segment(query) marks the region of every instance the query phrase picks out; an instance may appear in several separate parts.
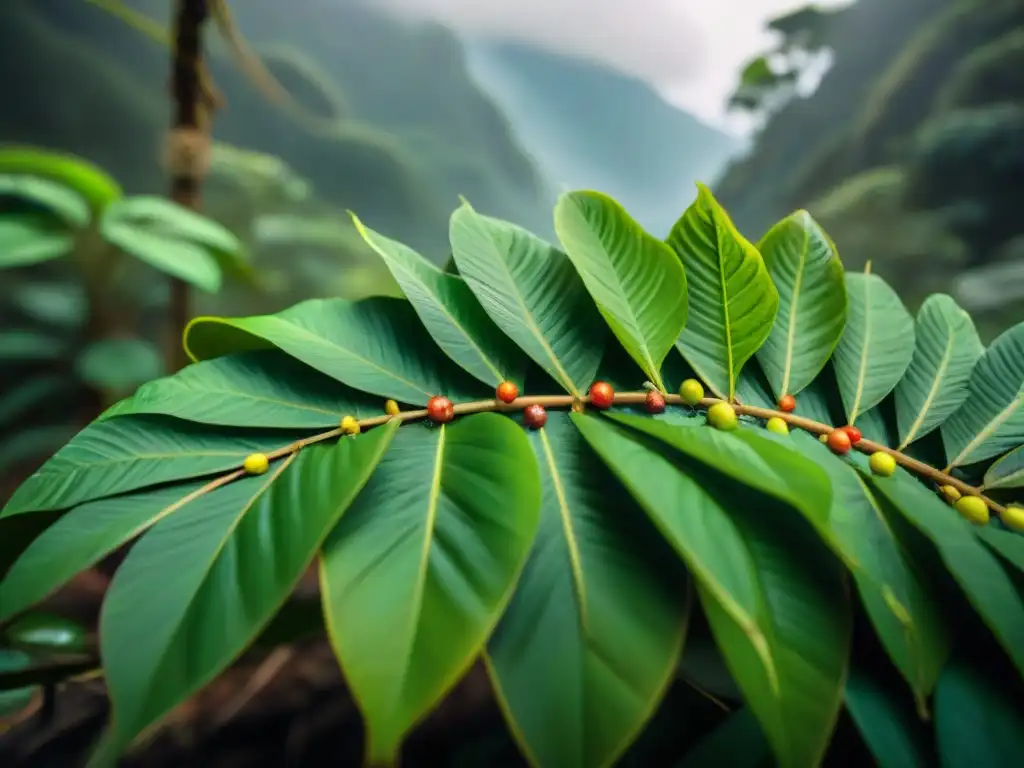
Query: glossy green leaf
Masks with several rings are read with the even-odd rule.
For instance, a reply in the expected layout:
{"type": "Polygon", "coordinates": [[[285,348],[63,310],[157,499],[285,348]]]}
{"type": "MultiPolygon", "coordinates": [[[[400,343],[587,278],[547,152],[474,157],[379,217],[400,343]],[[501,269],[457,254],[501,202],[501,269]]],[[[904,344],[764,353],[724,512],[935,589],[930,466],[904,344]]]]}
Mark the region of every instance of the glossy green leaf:
{"type": "Polygon", "coordinates": [[[29,512],[65,509],[81,503],[171,481],[193,478],[239,467],[246,457],[253,452],[266,452],[286,445],[296,437],[286,432],[211,429],[206,427],[155,416],[137,416],[95,423],[80,432],[19,487],[0,513],[0,517],[29,512]]]}
{"type": "Polygon", "coordinates": [[[910,365],[914,352],[914,321],[896,293],[882,278],[873,274],[849,274],[845,277],[848,300],[847,324],[832,359],[848,423],[853,425],[858,416],[881,402],[896,386],[910,365]]]}
{"type": "Polygon", "coordinates": [[[55,181],[69,188],[88,201],[94,212],[99,212],[122,195],[122,190],[116,181],[99,167],[85,159],[68,154],[26,146],[11,145],[0,148],[0,174],[22,174],[55,181]]]}
{"type": "Polygon", "coordinates": [[[160,271],[206,292],[215,293],[219,291],[222,283],[222,273],[218,262],[206,249],[192,243],[173,239],[141,229],[129,223],[104,217],[100,226],[101,233],[106,241],[160,271]]]}
{"type": "Polygon", "coordinates": [[[303,428],[336,427],[345,414],[360,419],[383,414],[383,401],[350,388],[276,349],[246,352],[199,362],[185,368],[173,376],[159,379],[143,385],[133,396],[114,405],[101,415],[100,421],[130,414],[160,414],[199,423],[256,428],[303,428]]]}
{"type": "Polygon", "coordinates": [[[75,507],[41,533],[24,551],[0,583],[0,622],[41,601],[72,578],[143,532],[158,520],[189,502],[192,496],[209,481],[203,481],[161,487],[153,490],[94,501],[75,507]]]}
{"type": "MultiPolygon", "coordinates": [[[[785,517],[790,508],[770,503],[766,497],[752,495],[731,479],[723,484],[700,466],[652,448],[651,440],[603,418],[573,414],[572,418],[586,440],[641,505],[670,544],[680,553],[697,583],[699,596],[718,644],[733,675],[763,727],[780,765],[789,768],[817,764],[825,751],[839,711],[851,631],[850,608],[836,563],[823,561],[817,543],[804,536],[785,517]],[[794,546],[802,553],[800,558],[793,557],[794,546]]],[[[701,428],[677,428],[681,433],[701,428]]]]}
{"type": "Polygon", "coordinates": [[[698,183],[698,197],[673,227],[666,242],[680,258],[686,273],[689,302],[689,319],[677,342],[677,347],[699,376],[717,395],[732,400],[735,394],[736,381],[744,365],[757,351],[770,333],[779,305],[779,296],[758,249],[742,236],[707,187],[698,183]]]}
{"type": "Polygon", "coordinates": [[[405,734],[444,697],[475,661],[507,604],[536,534],[541,491],[536,462],[524,432],[511,418],[483,412],[437,428],[414,424],[401,429],[373,478],[323,546],[321,590],[329,638],[366,723],[368,763],[393,764],[405,734]]]}
{"type": "Polygon", "coordinates": [[[74,238],[70,234],[56,230],[37,214],[25,215],[8,214],[0,217],[0,269],[30,266],[59,258],[71,252],[74,246],[74,238]]]}
{"type": "Polygon", "coordinates": [[[958,306],[952,298],[944,294],[934,294],[924,301],[918,313],[915,326],[915,351],[910,365],[895,389],[896,414],[899,427],[900,450],[939,427],[963,404],[968,395],[968,385],[973,368],[985,350],[970,315],[958,306]]]}
{"type": "Polygon", "coordinates": [[[665,549],[639,509],[607,473],[563,412],[550,412],[546,427],[530,434],[544,486],[538,534],[513,597],[488,645],[488,665],[498,698],[524,755],[534,764],[580,768],[611,765],[640,732],[672,678],[682,645],[687,613],[685,570],[666,567],[655,555],[665,549]]]}
{"type": "Polygon", "coordinates": [[[75,369],[80,381],[97,389],[118,393],[129,393],[145,382],[155,379],[164,373],[164,363],[160,350],[148,340],[137,338],[111,338],[89,343],[75,360],[75,369]]]}
{"type": "Polygon", "coordinates": [[[424,406],[433,395],[443,394],[455,399],[472,399],[488,391],[451,362],[436,355],[434,343],[408,301],[394,298],[377,297],[356,302],[339,299],[321,299],[305,301],[274,315],[233,318],[200,317],[191,322],[185,332],[185,347],[194,360],[210,359],[234,352],[273,347],[357,390],[411,404],[424,406]]]}
{"type": "Polygon", "coordinates": [[[858,468],[874,488],[891,503],[894,509],[931,540],[943,562],[981,617],[1021,672],[1024,672],[1024,601],[1017,592],[1010,578],[996,559],[974,535],[971,524],[939,499],[937,495],[900,468],[895,475],[887,478],[871,474],[864,461],[858,460],[858,468]]]}
{"type": "Polygon", "coordinates": [[[32,653],[51,654],[71,654],[84,653],[86,649],[86,630],[78,623],[64,617],[48,613],[33,612],[20,617],[4,629],[4,636],[9,644],[32,653]]]}
{"type": "Polygon", "coordinates": [[[80,195],[65,185],[40,177],[18,174],[0,174],[0,198],[13,198],[21,202],[29,204],[35,210],[44,210],[69,227],[82,228],[88,225],[91,219],[91,213],[89,205],[80,195]]]}
{"type": "Polygon", "coordinates": [[[976,528],[975,532],[979,538],[1011,566],[1024,573],[1024,537],[1018,533],[999,529],[992,525],[976,528]]]}
{"type": "Polygon", "coordinates": [[[1017,488],[1024,487],[1024,445],[1021,445],[993,463],[986,472],[984,478],[984,487],[988,489],[1005,488],[1017,488]]]}
{"type": "Polygon", "coordinates": [[[846,707],[864,740],[880,768],[925,768],[934,764],[928,731],[917,715],[910,697],[902,700],[896,691],[888,689],[883,683],[864,670],[853,667],[846,682],[845,701],[846,707]]]}
{"type": "Polygon", "coordinates": [[[526,230],[507,222],[479,214],[465,203],[451,215],[450,240],[459,272],[493,322],[571,395],[584,394],[592,382],[602,358],[605,340],[604,324],[573,264],[566,255],[526,230]]]}
{"type": "Polygon", "coordinates": [[[797,449],[817,462],[828,475],[832,490],[831,504],[820,519],[809,518],[824,542],[842,559],[854,578],[857,589],[870,620],[886,651],[913,691],[919,710],[923,712],[950,650],[949,630],[939,609],[940,598],[906,558],[903,546],[890,527],[881,508],[864,480],[854,468],[834,455],[813,436],[804,432],[794,432],[789,438],[797,449]]]}
{"type": "Polygon", "coordinates": [[[1000,455],[1024,443],[1024,323],[1020,323],[998,336],[974,367],[968,387],[968,395],[962,406],[942,425],[942,435],[950,468],[970,464],[1000,455]]]}
{"type": "Polygon", "coordinates": [[[647,376],[659,389],[665,390],[659,369],[686,324],[688,309],[686,274],[670,247],[644,230],[618,202],[599,192],[579,191],[561,195],[555,209],[555,230],[568,256],[614,335],[647,376]]]}
{"type": "Polygon", "coordinates": [[[776,400],[786,394],[798,394],[810,384],[824,368],[840,340],[846,323],[847,303],[844,271],[834,244],[808,212],[800,210],[783,219],[770,229],[757,246],[779,295],[778,313],[770,333],[757,353],[757,358],[770,384],[776,400]]]}
{"type": "Polygon", "coordinates": [[[983,766],[1010,766],[1019,762],[1024,752],[1024,714],[1018,692],[979,665],[961,662],[950,665],[945,671],[937,688],[935,700],[935,734],[943,768],[979,768],[983,766]]]}
{"type": "Polygon", "coordinates": [[[444,272],[412,249],[367,228],[353,215],[354,226],[366,242],[383,260],[437,345],[449,357],[477,379],[494,387],[507,379],[522,386],[527,360],[492,321],[462,278],[444,272]]]}
{"type": "Polygon", "coordinates": [[[372,474],[399,426],[393,422],[355,438],[345,438],[332,445],[314,445],[277,464],[266,475],[241,479],[212,492],[161,520],[133,547],[116,574],[103,605],[100,622],[101,654],[112,703],[112,730],[115,743],[121,746],[217,675],[247,647],[287,599],[329,533],[372,474]]]}

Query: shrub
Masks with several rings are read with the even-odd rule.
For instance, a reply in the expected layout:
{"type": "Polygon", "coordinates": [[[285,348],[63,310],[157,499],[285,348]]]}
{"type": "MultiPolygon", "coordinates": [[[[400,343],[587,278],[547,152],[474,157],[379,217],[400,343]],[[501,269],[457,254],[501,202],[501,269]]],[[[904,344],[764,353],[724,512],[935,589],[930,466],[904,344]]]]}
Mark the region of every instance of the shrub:
{"type": "Polygon", "coordinates": [[[113,709],[95,764],[108,762],[142,731],[225,669],[269,625],[308,566],[318,563],[326,633],[365,721],[368,762],[392,765],[409,730],[443,699],[475,660],[482,658],[522,756],[540,766],[609,766],[637,739],[677,674],[690,681],[700,670],[685,652],[697,625],[707,625],[745,706],[696,748],[695,765],[723,764],[725,750],[755,749],[759,729],[782,767],[819,764],[844,705],[875,755],[958,753],[999,765],[1021,750],[1020,708],[1012,704],[1024,666],[1021,509],[1008,504],[1024,483],[1024,323],[983,348],[969,316],[944,294],[927,299],[915,321],[881,277],[844,273],[833,242],[804,211],[781,220],[756,247],[743,238],[705,187],[664,242],[644,232],[615,201],[594,192],[568,193],[558,202],[554,220],[564,251],[465,204],[451,216],[450,238],[457,274],[442,272],[414,251],[355,222],[361,234],[386,263],[408,299],[310,300],[272,316],[194,319],[183,340],[195,363],[174,376],[148,383],[93,422],[20,487],[0,514],[0,530],[14,543],[18,521],[42,520],[0,586],[0,622],[24,612],[82,569],[141,534],[116,574],[101,611],[100,653],[113,709]]]}

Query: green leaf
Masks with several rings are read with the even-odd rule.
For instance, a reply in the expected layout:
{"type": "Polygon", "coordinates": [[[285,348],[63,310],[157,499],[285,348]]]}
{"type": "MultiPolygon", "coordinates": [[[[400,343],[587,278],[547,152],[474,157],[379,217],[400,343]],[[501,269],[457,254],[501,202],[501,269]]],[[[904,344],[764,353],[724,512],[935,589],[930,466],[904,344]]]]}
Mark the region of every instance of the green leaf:
{"type": "Polygon", "coordinates": [[[978,665],[972,665],[962,662],[948,666],[937,687],[935,702],[935,734],[943,768],[976,768],[980,766],[1009,766],[1017,763],[1024,752],[1024,715],[1017,692],[978,665]]]}
{"type": "MultiPolygon", "coordinates": [[[[698,593],[718,644],[730,670],[760,722],[781,766],[788,768],[818,764],[826,748],[839,711],[850,640],[850,611],[838,567],[822,561],[816,542],[798,535],[801,531],[785,519],[787,508],[771,504],[766,496],[752,496],[730,479],[727,485],[677,454],[670,456],[651,447],[650,441],[603,418],[573,414],[572,418],[584,437],[638,502],[685,561],[698,586],[698,593]]],[[[678,428],[681,433],[701,428],[678,428]]]]}
{"type": "Polygon", "coordinates": [[[848,711],[880,768],[923,768],[934,764],[928,731],[916,715],[910,701],[901,701],[895,691],[890,690],[865,671],[854,666],[846,682],[845,703],[848,711]]]}
{"type": "Polygon", "coordinates": [[[19,487],[0,513],[0,517],[30,512],[64,509],[85,502],[167,482],[197,477],[240,467],[246,456],[254,452],[266,452],[288,444],[295,437],[286,432],[211,429],[207,427],[155,416],[138,416],[94,423],[80,432],[19,487]]]}
{"type": "Polygon", "coordinates": [[[1021,445],[993,463],[986,472],[984,478],[984,487],[988,489],[1003,488],[1017,488],[1024,487],[1024,445],[1021,445]]]}
{"type": "Polygon", "coordinates": [[[958,306],[952,298],[944,294],[934,294],[924,301],[918,313],[915,328],[915,351],[910,365],[894,391],[901,450],[914,441],[930,433],[948,419],[966,400],[972,370],[985,350],[970,315],[958,306]]]}
{"type": "Polygon", "coordinates": [[[991,525],[979,527],[974,531],[980,539],[1009,564],[1024,573],[1024,536],[1017,533],[999,529],[991,525]]]}
{"type": "Polygon", "coordinates": [[[76,654],[85,653],[87,649],[85,629],[78,623],[67,618],[48,613],[34,612],[18,618],[5,628],[4,635],[10,645],[32,653],[45,654],[76,654]]]}
{"type": "Polygon", "coordinates": [[[239,254],[244,250],[237,237],[229,230],[217,222],[178,204],[167,198],[155,196],[133,196],[119,201],[111,205],[104,214],[104,223],[116,222],[166,239],[186,242],[201,247],[207,251],[239,254]]]}
{"type": "MultiPolygon", "coordinates": [[[[12,304],[33,320],[70,329],[79,329],[85,324],[88,314],[88,306],[83,286],[77,282],[43,282],[19,282],[19,287],[11,298],[12,304]]],[[[4,226],[0,218],[0,230],[4,226]]]]}
{"type": "Polygon", "coordinates": [[[215,258],[202,247],[188,242],[175,240],[160,234],[151,233],[114,218],[104,217],[101,223],[101,235],[111,244],[166,274],[179,279],[209,293],[219,292],[222,282],[222,272],[215,258]]]}
{"type": "Polygon", "coordinates": [[[161,520],[133,547],[116,574],[103,605],[100,622],[101,654],[112,703],[112,728],[117,745],[126,745],[134,736],[216,676],[246,648],[279,609],[313,559],[325,538],[368,480],[395,434],[397,421],[355,438],[345,438],[332,445],[314,445],[284,460],[263,476],[244,478],[212,492],[161,520]]]}
{"type": "Polygon", "coordinates": [[[847,303],[844,271],[834,244],[808,212],[800,210],[783,219],[770,229],[757,246],[779,295],[778,314],[770,333],[757,353],[757,358],[768,379],[776,400],[786,394],[797,394],[807,387],[824,368],[840,340],[846,323],[847,303]]]}
{"type": "MultiPolygon", "coordinates": [[[[32,704],[33,698],[41,691],[37,685],[9,690],[0,690],[0,737],[6,729],[3,718],[11,716],[17,716],[32,704]]],[[[0,648],[0,674],[18,672],[29,669],[32,663],[31,657],[22,651],[14,649],[0,648]]]]}
{"type": "Polygon", "coordinates": [[[30,204],[34,210],[46,210],[65,225],[74,228],[85,228],[92,218],[89,204],[76,192],[63,184],[43,178],[17,174],[0,174],[0,198],[13,198],[21,202],[30,204]]]}
{"type": "Polygon", "coordinates": [[[173,376],[159,379],[143,385],[133,396],[114,405],[99,417],[101,421],[130,414],[157,414],[200,423],[255,428],[284,428],[299,429],[337,426],[345,414],[360,419],[383,414],[383,402],[350,388],[276,349],[246,352],[199,362],[185,368],[173,376]]]}
{"type": "Polygon", "coordinates": [[[355,389],[406,403],[424,406],[433,395],[443,394],[454,399],[469,399],[488,391],[452,363],[436,354],[434,344],[409,302],[403,299],[377,297],[355,302],[339,299],[322,299],[305,301],[274,315],[233,318],[202,317],[194,319],[185,330],[185,348],[195,361],[247,350],[276,347],[289,355],[355,389]]]}
{"type": "Polygon", "coordinates": [[[383,260],[434,340],[444,353],[477,379],[494,387],[507,379],[522,387],[526,361],[521,353],[493,323],[463,279],[446,273],[403,244],[385,237],[367,228],[353,215],[354,226],[366,242],[383,260]]]}
{"type": "Polygon", "coordinates": [[[534,765],[567,766],[611,766],[637,736],[663,696],[677,665],[687,619],[686,575],[667,568],[654,556],[665,547],[633,501],[607,473],[563,412],[551,412],[544,428],[530,434],[544,486],[539,531],[516,591],[488,645],[488,665],[497,696],[524,755],[534,765]]]}
{"type": "Polygon", "coordinates": [[[112,338],[91,343],[85,347],[75,361],[75,367],[78,377],[86,384],[97,389],[119,393],[131,392],[145,382],[159,377],[164,371],[164,362],[160,352],[151,342],[138,338],[112,338]]]}
{"type": "Polygon", "coordinates": [[[894,476],[886,478],[871,474],[864,460],[858,457],[857,467],[872,486],[904,517],[933,543],[946,567],[1019,670],[1024,674],[1024,646],[1020,643],[1024,635],[1024,604],[1008,575],[994,557],[975,537],[970,523],[959,515],[913,477],[900,468],[894,476]]]}
{"type": "Polygon", "coordinates": [[[401,429],[375,475],[326,542],[322,555],[321,590],[330,641],[366,723],[368,763],[393,764],[405,734],[449,692],[478,656],[508,602],[536,532],[541,495],[540,478],[530,446],[521,428],[505,416],[483,412],[437,428],[414,424],[401,429]]]}
{"type": "Polygon", "coordinates": [[[847,325],[833,356],[833,363],[848,423],[853,424],[858,416],[881,402],[895,387],[906,371],[914,354],[914,327],[912,318],[893,289],[879,276],[867,273],[846,275],[848,302],[847,325]]]}
{"type": "Polygon", "coordinates": [[[72,578],[143,532],[160,519],[187,503],[209,481],[202,481],[183,485],[172,485],[145,492],[98,500],[75,507],[36,537],[11,567],[0,586],[0,622],[40,602],[72,578]]]}
{"type": "Polygon", "coordinates": [[[883,512],[862,477],[848,464],[835,456],[813,436],[804,432],[794,432],[790,437],[795,448],[817,462],[829,476],[833,499],[822,519],[809,518],[823,540],[843,561],[852,574],[865,609],[886,651],[913,691],[919,710],[923,712],[950,650],[949,630],[938,607],[941,600],[905,557],[904,548],[888,524],[883,512]]]}
{"type": "Polygon", "coordinates": [[[87,201],[95,213],[102,211],[107,205],[121,197],[122,191],[117,182],[99,167],[82,158],[67,154],[25,146],[12,145],[0,148],[0,174],[23,174],[55,181],[71,189],[87,201]]]}
{"type": "Polygon", "coordinates": [[[0,331],[0,361],[8,364],[43,361],[48,361],[61,358],[65,354],[66,346],[61,339],[48,334],[35,331],[14,329],[0,331]]]}
{"type": "MultiPolygon", "coordinates": [[[[0,472],[8,472],[13,468],[51,455],[69,441],[75,434],[77,428],[66,424],[58,424],[32,427],[10,434],[4,434],[0,444],[0,472]]],[[[4,512],[0,510],[0,517],[4,517],[4,512]]]]}
{"type": "Polygon", "coordinates": [[[962,406],[942,425],[942,435],[950,468],[982,461],[1002,454],[1024,443],[1024,323],[1020,323],[998,336],[974,367],[968,387],[968,395],[962,406]]]}
{"type": "Polygon", "coordinates": [[[52,225],[37,215],[23,215],[10,214],[0,216],[0,269],[30,266],[59,258],[71,252],[74,246],[74,238],[69,234],[59,231],[55,231],[52,225]]]}
{"type": "Polygon", "coordinates": [[[621,205],[611,198],[598,192],[580,191],[561,195],[555,209],[555,229],[565,251],[614,335],[652,383],[664,392],[660,371],[663,362],[686,324],[688,309],[686,277],[680,262],[666,244],[643,230],[621,205]]]}
{"type": "Polygon", "coordinates": [[[597,371],[604,351],[605,327],[582,281],[568,257],[551,245],[516,225],[476,213],[468,204],[464,204],[451,215],[450,240],[459,272],[493,322],[561,386],[572,395],[579,396],[588,389],[597,371]]]}
{"type": "Polygon", "coordinates": [[[675,768],[709,768],[713,766],[729,766],[729,768],[768,768],[773,765],[770,746],[755,715],[748,706],[734,712],[720,725],[695,746],[675,768]]]}
{"type": "Polygon", "coordinates": [[[779,305],[779,295],[757,248],[742,236],[707,187],[698,183],[698,197],[673,227],[666,242],[679,256],[686,271],[689,301],[689,319],[676,344],[698,375],[715,394],[730,400],[734,399],[737,379],[745,363],[756,353],[770,333],[779,305]]]}

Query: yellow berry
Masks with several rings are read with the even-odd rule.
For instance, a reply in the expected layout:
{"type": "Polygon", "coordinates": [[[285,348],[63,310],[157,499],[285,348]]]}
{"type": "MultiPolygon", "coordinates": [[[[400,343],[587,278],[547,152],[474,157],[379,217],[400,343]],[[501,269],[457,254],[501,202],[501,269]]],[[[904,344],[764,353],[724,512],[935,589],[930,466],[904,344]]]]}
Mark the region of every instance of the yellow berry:
{"type": "Polygon", "coordinates": [[[265,473],[269,467],[269,461],[266,455],[261,453],[253,453],[246,457],[243,463],[243,469],[247,474],[256,475],[265,473]]]}
{"type": "Polygon", "coordinates": [[[786,421],[778,417],[770,417],[766,424],[766,429],[771,432],[781,435],[789,435],[789,429],[786,421]]]}
{"type": "Polygon", "coordinates": [[[961,493],[957,488],[951,485],[944,485],[939,488],[941,493],[948,502],[952,504],[961,498],[961,493]]]}
{"type": "Polygon", "coordinates": [[[1001,517],[1003,523],[1012,530],[1019,531],[1024,531],[1024,507],[1018,505],[1010,504],[1001,517]]]}
{"type": "Polygon", "coordinates": [[[353,416],[346,416],[341,420],[340,427],[343,433],[347,435],[357,435],[362,431],[359,423],[353,416]]]}
{"type": "Polygon", "coordinates": [[[878,451],[871,455],[869,461],[869,465],[873,473],[885,477],[891,476],[895,471],[897,465],[893,456],[883,451],[878,451]]]}
{"type": "Polygon", "coordinates": [[[828,443],[829,435],[827,433],[819,435],[819,442],[826,444],[828,443]]]}
{"type": "Polygon", "coordinates": [[[984,525],[988,523],[989,519],[989,509],[985,501],[978,497],[972,495],[962,497],[956,501],[954,505],[955,509],[965,518],[971,522],[978,525],[984,525]]]}
{"type": "Polygon", "coordinates": [[[738,424],[737,416],[733,406],[725,402],[718,402],[709,408],[707,415],[709,424],[718,429],[726,431],[730,431],[736,428],[738,424]]]}
{"type": "Polygon", "coordinates": [[[386,414],[390,416],[394,416],[399,414],[400,410],[399,406],[395,400],[390,399],[385,402],[384,410],[386,414]]]}
{"type": "Polygon", "coordinates": [[[694,379],[688,379],[683,381],[679,389],[679,395],[684,403],[691,406],[696,405],[704,396],[704,389],[701,383],[694,379]]]}

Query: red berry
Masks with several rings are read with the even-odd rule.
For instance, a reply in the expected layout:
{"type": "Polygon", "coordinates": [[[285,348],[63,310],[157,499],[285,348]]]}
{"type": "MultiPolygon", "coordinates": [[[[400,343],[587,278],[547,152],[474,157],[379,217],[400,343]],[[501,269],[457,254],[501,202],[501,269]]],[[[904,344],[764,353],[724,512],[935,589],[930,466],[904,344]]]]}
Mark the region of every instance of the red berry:
{"type": "Polygon", "coordinates": [[[546,410],[540,404],[533,404],[528,406],[524,410],[524,416],[525,422],[530,428],[535,429],[541,428],[546,424],[547,418],[546,410]]]}
{"type": "Polygon", "coordinates": [[[427,406],[428,415],[435,423],[447,423],[453,420],[454,416],[454,406],[451,400],[446,397],[438,395],[429,399],[427,406]]]}
{"type": "Polygon", "coordinates": [[[796,407],[796,402],[794,396],[790,394],[786,394],[779,399],[778,404],[778,408],[782,411],[788,413],[794,411],[796,407]]]}
{"type": "Polygon", "coordinates": [[[513,402],[519,395],[519,391],[517,386],[514,382],[508,381],[503,381],[498,386],[496,392],[497,398],[504,403],[509,404],[513,402]]]}
{"type": "Polygon", "coordinates": [[[600,409],[607,409],[614,403],[614,391],[611,385],[603,381],[599,381],[592,384],[589,391],[591,404],[600,409]]]}
{"type": "Polygon", "coordinates": [[[652,390],[647,393],[645,400],[645,405],[648,412],[653,413],[663,413],[666,407],[666,401],[662,393],[652,390]]]}
{"type": "Polygon", "coordinates": [[[852,444],[849,434],[843,429],[836,429],[829,434],[827,440],[828,447],[834,452],[838,454],[845,454],[849,452],[852,444]]]}
{"type": "Polygon", "coordinates": [[[851,444],[855,444],[862,440],[863,436],[861,430],[851,425],[840,428],[846,432],[850,439],[851,444]]]}

